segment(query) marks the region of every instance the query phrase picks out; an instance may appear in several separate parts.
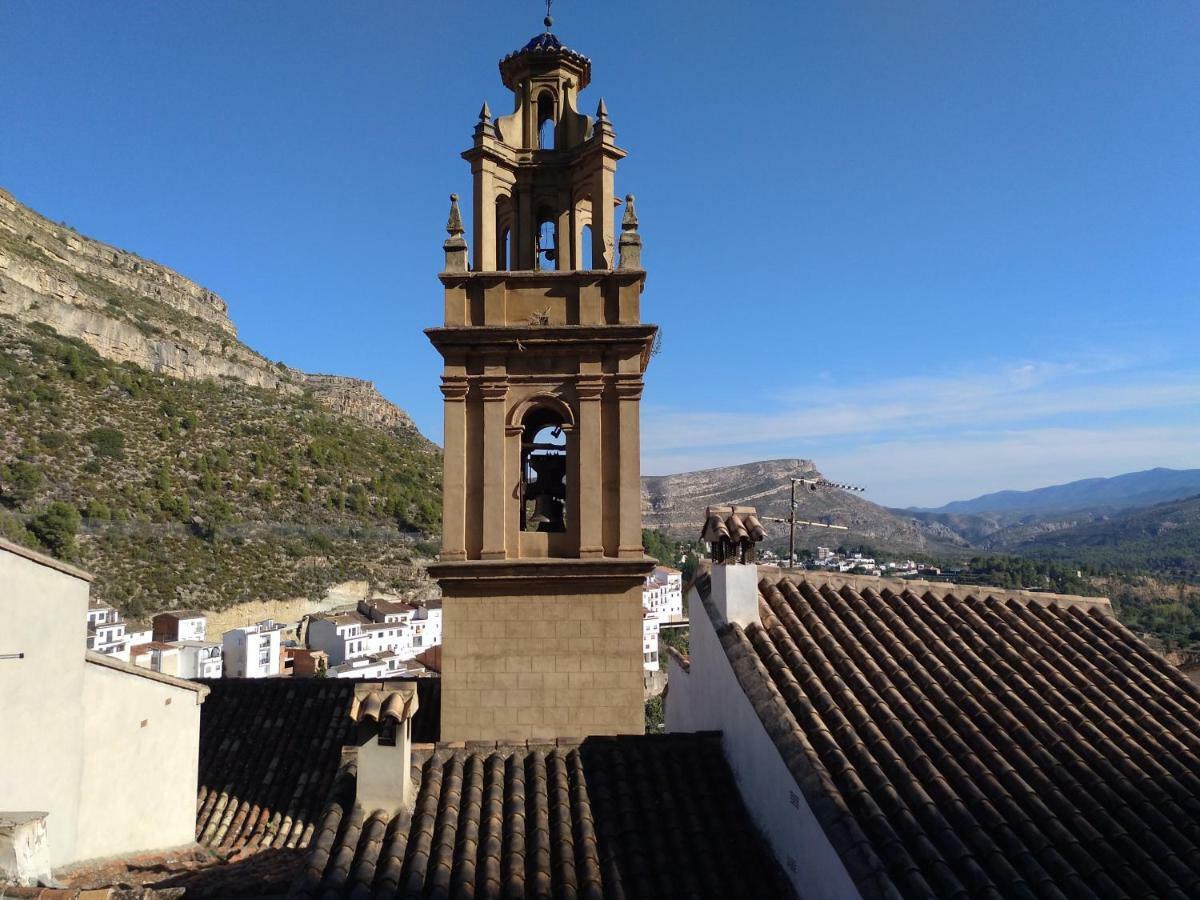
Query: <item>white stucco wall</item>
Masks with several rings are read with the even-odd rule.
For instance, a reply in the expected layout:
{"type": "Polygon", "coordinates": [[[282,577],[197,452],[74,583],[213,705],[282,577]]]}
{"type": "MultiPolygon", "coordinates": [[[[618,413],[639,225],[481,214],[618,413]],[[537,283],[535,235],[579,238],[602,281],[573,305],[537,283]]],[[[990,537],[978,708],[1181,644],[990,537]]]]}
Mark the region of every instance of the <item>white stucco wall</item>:
{"type": "Polygon", "coordinates": [[[83,791],[80,803],[76,859],[86,859],[180,846],[194,841],[201,694],[196,691],[123,670],[111,668],[89,659],[84,671],[83,690],[85,739],[83,758],[83,791]]]}
{"type": "Polygon", "coordinates": [[[724,755],[731,768],[744,803],[801,898],[859,898],[859,893],[810,809],[778,751],[739,684],[697,590],[689,592],[690,638],[690,671],[684,671],[674,658],[670,658],[665,728],[669,732],[721,731],[724,755]]]}
{"type": "Polygon", "coordinates": [[[50,864],[55,867],[76,859],[76,831],[83,764],[80,748],[84,736],[81,712],[89,582],[0,547],[0,654],[24,653],[24,659],[0,659],[0,810],[38,810],[48,812],[47,824],[50,864]]]}
{"type": "Polygon", "coordinates": [[[159,676],[98,654],[86,655],[85,646],[89,581],[0,540],[0,654],[24,653],[23,659],[0,659],[0,811],[45,811],[50,866],[57,868],[89,858],[179,846],[193,841],[198,758],[200,700],[208,689],[159,676]]]}

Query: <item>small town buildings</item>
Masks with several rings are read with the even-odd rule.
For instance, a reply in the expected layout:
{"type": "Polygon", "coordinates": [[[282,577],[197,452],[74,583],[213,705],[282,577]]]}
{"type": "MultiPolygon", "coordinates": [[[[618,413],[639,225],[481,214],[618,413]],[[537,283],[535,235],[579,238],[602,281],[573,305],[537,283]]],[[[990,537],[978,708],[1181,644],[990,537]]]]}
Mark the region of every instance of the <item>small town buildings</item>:
{"type": "Polygon", "coordinates": [[[129,662],[131,641],[126,629],[126,624],[116,609],[106,602],[96,599],[90,599],[88,603],[86,649],[129,662]]]}
{"type": "Polygon", "coordinates": [[[175,676],[181,676],[180,667],[180,649],[175,645],[160,641],[152,641],[132,647],[130,652],[131,662],[136,666],[164,674],[175,676]]]}
{"type": "Polygon", "coordinates": [[[330,664],[334,667],[382,653],[390,653],[409,661],[426,650],[441,643],[442,631],[442,610],[438,607],[418,606],[386,600],[360,601],[356,610],[316,617],[309,622],[305,637],[308,648],[321,650],[328,654],[330,664]]]}
{"type": "Polygon", "coordinates": [[[195,610],[176,610],[156,614],[153,619],[153,640],[170,642],[181,641],[206,641],[207,616],[203,613],[195,610]]]}
{"type": "Polygon", "coordinates": [[[153,640],[153,630],[152,623],[144,620],[125,619],[127,637],[128,636],[131,648],[140,644],[148,643],[153,640]]]}
{"type": "Polygon", "coordinates": [[[261,678],[278,676],[281,672],[282,655],[281,637],[284,626],[269,619],[257,623],[233,629],[224,633],[222,640],[224,659],[223,669],[225,677],[246,678],[261,678]]]}
{"type": "Polygon", "coordinates": [[[660,623],[659,619],[648,611],[643,611],[643,662],[644,670],[648,672],[659,672],[659,645],[660,623]]]}
{"type": "Polygon", "coordinates": [[[643,608],[662,622],[683,622],[683,609],[682,574],[678,569],[665,566],[658,566],[647,576],[643,594],[643,608]]]}
{"type": "Polygon", "coordinates": [[[353,659],[344,663],[330,667],[327,673],[329,677],[340,678],[384,678],[423,674],[426,668],[412,659],[406,659],[391,651],[384,651],[353,659]]]}
{"type": "Polygon", "coordinates": [[[328,654],[324,651],[298,647],[284,647],[283,654],[282,675],[301,678],[324,676],[328,672],[329,664],[328,654]]]}
{"type": "Polygon", "coordinates": [[[20,864],[0,851],[0,879],[23,884],[47,876],[47,871],[87,859],[145,852],[190,844],[194,837],[201,704],[209,688],[133,666],[108,653],[85,649],[85,637],[110,636],[98,646],[114,644],[107,604],[89,604],[90,575],[0,538],[0,752],[0,820],[7,821],[4,840],[20,839],[28,851],[20,864]]]}
{"type": "Polygon", "coordinates": [[[190,679],[216,679],[222,677],[223,671],[222,645],[215,642],[192,640],[182,640],[171,644],[178,652],[178,676],[190,679]]]}

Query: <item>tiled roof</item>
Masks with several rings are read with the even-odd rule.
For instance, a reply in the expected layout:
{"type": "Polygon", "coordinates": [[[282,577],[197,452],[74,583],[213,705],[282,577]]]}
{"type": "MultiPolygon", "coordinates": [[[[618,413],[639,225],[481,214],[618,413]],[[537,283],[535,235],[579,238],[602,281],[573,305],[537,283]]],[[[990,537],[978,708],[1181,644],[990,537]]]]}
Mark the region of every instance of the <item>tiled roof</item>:
{"type": "Polygon", "coordinates": [[[1109,614],[1104,604],[947,586],[915,591],[867,579],[836,585],[810,574],[759,583],[761,624],[724,626],[718,630],[734,673],[863,896],[1200,895],[1200,693],[1109,614]]]}
{"type": "Polygon", "coordinates": [[[560,741],[556,743],[440,745],[414,748],[413,776],[419,783],[413,812],[368,810],[354,804],[354,768],[349,766],[321,822],[300,880],[293,887],[292,897],[388,896],[419,897],[630,897],[643,896],[787,898],[793,893],[747,816],[722,753],[718,735],[657,735],[560,741]]]}
{"type": "MultiPolygon", "coordinates": [[[[357,683],[351,679],[217,679],[202,681],[212,689],[201,709],[197,841],[208,846],[257,849],[307,846],[342,762],[342,746],[352,742],[353,721],[350,716],[357,683]]],[[[414,740],[435,740],[440,704],[440,681],[425,679],[416,682],[420,705],[413,723],[414,740]]]]}

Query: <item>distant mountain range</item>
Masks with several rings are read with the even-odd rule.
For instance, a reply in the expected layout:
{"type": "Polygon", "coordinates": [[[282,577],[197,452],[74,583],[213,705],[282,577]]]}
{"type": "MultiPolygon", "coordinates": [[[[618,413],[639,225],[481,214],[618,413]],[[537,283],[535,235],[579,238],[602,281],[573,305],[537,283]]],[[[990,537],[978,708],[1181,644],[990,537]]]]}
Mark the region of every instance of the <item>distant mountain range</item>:
{"type": "Polygon", "coordinates": [[[956,515],[967,514],[990,514],[1014,520],[1031,515],[1049,515],[1085,511],[1094,512],[1133,509],[1200,494],[1200,469],[1175,470],[1164,467],[1105,478],[1091,478],[1025,491],[1009,490],[986,494],[969,500],[955,501],[936,508],[910,508],[909,512],[924,512],[956,515]]]}
{"type": "Polygon", "coordinates": [[[1126,512],[1200,494],[1200,469],[1179,470],[1156,468],[1107,478],[1093,478],[1026,491],[1005,491],[988,494],[970,500],[956,501],[934,509],[916,509],[892,510],[897,514],[949,529],[974,546],[984,549],[1016,552],[1018,548],[1046,535],[1088,524],[1102,522],[1126,512]]]}
{"type": "MultiPolygon", "coordinates": [[[[678,537],[693,537],[700,532],[705,508],[711,505],[753,505],[764,519],[771,545],[786,543],[787,525],[770,519],[789,516],[790,477],[822,478],[813,461],[801,459],[779,459],[663,476],[648,476],[642,478],[642,514],[644,527],[664,530],[678,537]]],[[[889,510],[851,493],[833,488],[822,488],[816,491],[802,489],[797,492],[798,519],[848,526],[849,532],[812,528],[798,531],[797,546],[855,544],[867,543],[878,548],[902,551],[942,552],[965,548],[966,542],[952,530],[938,523],[921,521],[900,511],[889,510]]]]}
{"type": "MultiPolygon", "coordinates": [[[[887,509],[853,494],[831,488],[798,491],[798,518],[848,526],[848,531],[800,529],[797,538],[798,546],[867,544],[884,551],[919,552],[949,557],[981,553],[1007,553],[1101,565],[1107,561],[1118,568],[1200,574],[1200,469],[1178,470],[1159,468],[1107,478],[1095,478],[1028,491],[1003,491],[930,509],[887,509]]],[[[755,506],[764,518],[772,547],[786,541],[787,524],[774,520],[787,518],[791,477],[822,477],[813,461],[787,458],[672,475],[644,477],[642,483],[644,525],[683,537],[696,535],[706,505],[742,504],[755,506]]]]}

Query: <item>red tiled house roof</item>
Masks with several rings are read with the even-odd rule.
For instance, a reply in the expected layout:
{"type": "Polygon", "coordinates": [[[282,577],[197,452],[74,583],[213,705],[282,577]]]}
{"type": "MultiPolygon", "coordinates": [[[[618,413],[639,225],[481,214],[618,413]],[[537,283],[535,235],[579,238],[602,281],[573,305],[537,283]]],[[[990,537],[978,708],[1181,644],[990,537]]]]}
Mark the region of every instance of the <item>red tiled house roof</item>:
{"type": "MultiPolygon", "coordinates": [[[[883,579],[857,579],[839,586],[811,573],[760,581],[760,625],[721,624],[717,633],[735,676],[862,896],[1200,896],[1200,693],[1108,613],[1105,605],[968,587],[926,586],[918,593],[883,579]]],[[[696,584],[714,621],[705,575],[696,584]]]]}
{"type": "Polygon", "coordinates": [[[293,887],[292,897],[392,896],[405,897],[653,897],[788,898],[793,893],[744,809],[716,735],[654,735],[523,744],[446,745],[414,747],[413,776],[419,783],[414,810],[392,813],[355,806],[353,769],[347,769],[335,800],[327,809],[307,859],[305,873],[293,887]]]}
{"type": "MultiPolygon", "coordinates": [[[[212,847],[249,850],[307,847],[342,764],[342,746],[353,742],[352,708],[358,679],[224,679],[203,681],[212,689],[201,709],[196,841],[212,847]]],[[[436,740],[440,685],[436,680],[417,679],[420,704],[413,726],[414,739],[436,740]]]]}

